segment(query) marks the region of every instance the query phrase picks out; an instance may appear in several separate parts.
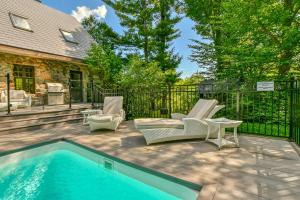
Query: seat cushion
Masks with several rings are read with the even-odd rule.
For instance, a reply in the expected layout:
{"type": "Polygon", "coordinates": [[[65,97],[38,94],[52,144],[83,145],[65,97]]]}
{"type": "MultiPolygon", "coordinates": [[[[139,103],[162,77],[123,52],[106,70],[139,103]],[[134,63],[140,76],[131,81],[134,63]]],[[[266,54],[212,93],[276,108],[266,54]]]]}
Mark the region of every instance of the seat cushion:
{"type": "Polygon", "coordinates": [[[199,100],[194,106],[187,116],[189,118],[203,119],[206,118],[218,103],[218,101],[213,99],[214,100],[199,99],[199,100]]]}
{"type": "Polygon", "coordinates": [[[120,114],[121,109],[122,111],[123,105],[123,97],[121,96],[113,96],[109,97],[105,97],[104,102],[103,109],[103,113],[106,114],[120,114]]]}
{"type": "Polygon", "coordinates": [[[95,122],[98,123],[104,123],[113,121],[114,117],[115,116],[109,115],[93,115],[91,116],[90,116],[86,119],[89,121],[95,122]]]}
{"type": "Polygon", "coordinates": [[[175,119],[156,118],[142,118],[140,119],[136,119],[134,120],[134,124],[137,129],[147,129],[164,128],[174,128],[183,129],[184,127],[183,121],[175,119]]]}

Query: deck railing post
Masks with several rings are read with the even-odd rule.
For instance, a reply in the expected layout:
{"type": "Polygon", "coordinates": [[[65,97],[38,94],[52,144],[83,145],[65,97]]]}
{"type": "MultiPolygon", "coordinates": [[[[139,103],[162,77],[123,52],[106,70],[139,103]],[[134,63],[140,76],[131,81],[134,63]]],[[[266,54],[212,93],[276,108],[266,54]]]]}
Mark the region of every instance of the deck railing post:
{"type": "Polygon", "coordinates": [[[72,109],[72,95],[71,88],[72,90],[71,78],[69,78],[69,109],[72,109]]]}
{"type": "Polygon", "coordinates": [[[94,82],[92,78],[91,80],[91,96],[92,100],[91,98],[92,102],[92,104],[91,105],[93,109],[95,107],[94,102],[95,104],[95,97],[94,86],[94,82]]]}
{"type": "Polygon", "coordinates": [[[11,113],[11,112],[10,105],[11,107],[10,102],[10,74],[8,73],[7,72],[6,77],[7,92],[7,114],[10,115],[11,113]]]}

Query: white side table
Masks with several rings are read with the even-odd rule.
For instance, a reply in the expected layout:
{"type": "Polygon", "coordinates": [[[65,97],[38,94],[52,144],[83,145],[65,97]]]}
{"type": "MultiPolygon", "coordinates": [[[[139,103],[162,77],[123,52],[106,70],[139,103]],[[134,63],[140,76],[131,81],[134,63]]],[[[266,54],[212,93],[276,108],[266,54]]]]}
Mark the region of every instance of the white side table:
{"type": "Polygon", "coordinates": [[[84,118],[83,121],[83,125],[87,125],[88,124],[87,122],[87,118],[92,115],[96,115],[97,114],[102,113],[102,110],[101,110],[90,109],[86,110],[80,112],[82,113],[84,118]]]}
{"type": "Polygon", "coordinates": [[[242,122],[243,121],[232,120],[224,118],[218,118],[214,119],[205,119],[208,125],[208,131],[206,139],[206,141],[211,142],[217,145],[220,150],[223,146],[235,146],[239,147],[239,143],[237,133],[237,128],[242,122]],[[221,130],[226,128],[234,128],[234,142],[229,141],[223,138],[221,134],[222,132],[221,130]],[[217,139],[210,139],[210,132],[211,127],[217,127],[218,129],[218,135],[217,139]]]}

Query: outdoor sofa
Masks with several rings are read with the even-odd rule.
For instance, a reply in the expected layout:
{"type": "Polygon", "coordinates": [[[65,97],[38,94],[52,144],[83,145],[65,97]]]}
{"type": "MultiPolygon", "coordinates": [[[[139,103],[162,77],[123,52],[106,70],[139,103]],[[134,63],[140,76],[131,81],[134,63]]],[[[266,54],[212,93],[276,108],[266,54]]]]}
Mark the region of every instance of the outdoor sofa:
{"type": "MultiPolygon", "coordinates": [[[[31,96],[27,95],[25,91],[23,90],[10,90],[10,102],[13,106],[14,107],[19,108],[23,108],[30,107],[32,103],[31,96]]],[[[7,91],[6,90],[2,90],[4,91],[1,91],[1,103],[4,105],[3,103],[7,103],[8,99],[7,91]]]]}

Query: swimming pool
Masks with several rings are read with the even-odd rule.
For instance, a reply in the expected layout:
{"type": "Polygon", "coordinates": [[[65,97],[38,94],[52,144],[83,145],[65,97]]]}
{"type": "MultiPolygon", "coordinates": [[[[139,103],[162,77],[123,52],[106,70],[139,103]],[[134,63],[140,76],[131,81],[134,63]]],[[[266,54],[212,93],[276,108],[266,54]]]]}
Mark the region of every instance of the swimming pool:
{"type": "Polygon", "coordinates": [[[147,169],[107,155],[103,153],[94,151],[75,143],[68,141],[56,141],[51,143],[40,145],[20,151],[0,156],[0,199],[15,200],[24,200],[28,199],[32,200],[53,199],[58,200],[67,199],[73,200],[90,199],[113,200],[117,199],[130,200],[143,200],[160,199],[165,200],[186,199],[191,200],[196,199],[200,189],[200,186],[157,172],[147,169]]]}

